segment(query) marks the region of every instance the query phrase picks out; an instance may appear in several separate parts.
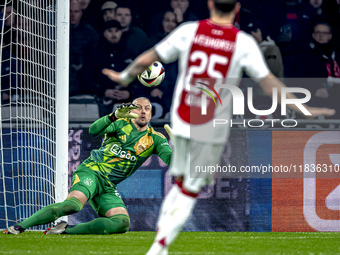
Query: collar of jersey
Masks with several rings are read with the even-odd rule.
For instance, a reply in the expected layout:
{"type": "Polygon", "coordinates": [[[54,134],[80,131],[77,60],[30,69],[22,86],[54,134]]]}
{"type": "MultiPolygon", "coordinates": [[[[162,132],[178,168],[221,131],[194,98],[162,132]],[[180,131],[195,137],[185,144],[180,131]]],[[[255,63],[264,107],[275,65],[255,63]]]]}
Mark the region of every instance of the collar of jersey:
{"type": "Polygon", "coordinates": [[[147,134],[149,131],[149,126],[146,130],[142,131],[138,131],[138,130],[133,122],[130,120],[130,124],[135,131],[136,129],[136,131],[141,133],[146,131],[147,134]]]}
{"type": "Polygon", "coordinates": [[[207,19],[207,21],[209,24],[209,25],[225,28],[232,28],[233,26],[233,24],[228,24],[226,25],[222,23],[217,23],[211,20],[212,19],[207,19]]]}

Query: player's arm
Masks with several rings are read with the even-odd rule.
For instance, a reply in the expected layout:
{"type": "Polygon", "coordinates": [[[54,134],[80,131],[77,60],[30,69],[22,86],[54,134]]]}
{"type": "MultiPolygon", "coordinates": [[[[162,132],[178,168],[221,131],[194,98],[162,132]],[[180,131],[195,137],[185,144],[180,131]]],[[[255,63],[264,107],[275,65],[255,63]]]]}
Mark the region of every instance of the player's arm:
{"type": "MultiPolygon", "coordinates": [[[[278,100],[280,104],[281,102],[281,89],[285,87],[286,87],[279,79],[272,74],[271,73],[268,75],[259,82],[260,87],[261,87],[265,94],[271,97],[272,95],[272,91],[276,86],[278,93],[278,100]]],[[[310,107],[304,104],[301,104],[301,108],[294,104],[290,104],[286,106],[295,111],[303,116],[309,116],[303,111],[304,107],[310,114],[309,117],[316,117],[320,115],[323,115],[330,116],[335,114],[335,110],[327,108],[320,108],[310,107]]],[[[286,93],[285,98],[290,99],[297,99],[297,98],[294,94],[290,93],[286,93]]]]}
{"type": "Polygon", "coordinates": [[[158,136],[156,140],[155,138],[155,154],[159,156],[163,162],[169,166],[171,161],[172,151],[169,146],[167,139],[163,136],[165,138],[159,137],[158,136]]]}
{"type": "Polygon", "coordinates": [[[89,133],[94,136],[107,134],[112,133],[116,131],[116,125],[111,125],[112,123],[118,119],[123,118],[128,118],[126,119],[134,118],[138,118],[138,115],[134,113],[129,112],[134,109],[137,109],[137,106],[133,104],[122,104],[112,113],[101,118],[96,121],[91,125],[89,129],[89,133]]]}
{"type": "Polygon", "coordinates": [[[115,125],[110,125],[113,123],[112,119],[110,119],[109,115],[107,115],[97,120],[93,123],[91,125],[89,129],[89,134],[95,136],[102,135],[115,132],[116,128],[115,125]]]}
{"type": "Polygon", "coordinates": [[[124,70],[120,73],[109,69],[102,69],[103,74],[108,76],[112,80],[126,87],[132,81],[155,61],[159,61],[163,63],[169,63],[177,60],[180,55],[180,49],[179,45],[181,45],[189,40],[185,40],[187,34],[192,32],[196,30],[197,26],[197,22],[191,22],[190,24],[186,25],[183,24],[176,28],[166,37],[152,48],[146,51],[139,56],[124,70]]]}
{"type": "Polygon", "coordinates": [[[110,69],[103,69],[102,71],[104,75],[108,76],[111,80],[116,82],[120,84],[121,86],[125,87],[134,80],[137,76],[137,75],[141,73],[155,61],[161,61],[154,47],[146,51],[136,58],[126,69],[121,72],[117,72],[110,69]]]}

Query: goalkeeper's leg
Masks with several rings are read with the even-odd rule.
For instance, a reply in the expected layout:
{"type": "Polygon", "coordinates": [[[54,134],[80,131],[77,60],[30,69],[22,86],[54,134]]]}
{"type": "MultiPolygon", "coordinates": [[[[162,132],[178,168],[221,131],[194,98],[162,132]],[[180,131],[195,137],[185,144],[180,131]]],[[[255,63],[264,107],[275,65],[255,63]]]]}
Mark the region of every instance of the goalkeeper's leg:
{"type": "Polygon", "coordinates": [[[116,189],[112,187],[106,187],[105,192],[98,195],[89,200],[89,202],[99,216],[106,216],[98,218],[86,223],[79,224],[73,227],[67,227],[63,233],[68,234],[107,234],[124,233],[128,231],[130,224],[130,219],[124,203],[116,189]]]}
{"type": "Polygon", "coordinates": [[[10,227],[5,230],[4,234],[19,234],[24,232],[27,228],[38,225],[46,224],[56,220],[60,217],[78,212],[83,208],[83,204],[79,199],[75,197],[69,196],[66,200],[60,203],[52,204],[45,207],[37,212],[27,219],[10,227]]]}
{"type": "MultiPolygon", "coordinates": [[[[113,207],[116,205],[104,205],[98,213],[104,217],[97,218],[89,222],[83,223],[73,226],[67,226],[67,223],[60,224],[53,228],[47,230],[44,234],[111,234],[124,233],[128,231],[130,224],[130,219],[128,214],[126,208],[122,207],[113,207]]],[[[97,205],[90,200],[90,202],[97,210],[97,205]]]]}
{"type": "Polygon", "coordinates": [[[49,205],[40,210],[33,215],[27,219],[7,229],[6,233],[11,234],[18,234],[22,233],[26,229],[32,226],[40,225],[52,222],[60,217],[72,214],[80,211],[91,196],[91,194],[94,194],[97,186],[96,176],[93,173],[93,171],[80,171],[87,167],[84,167],[82,163],[78,168],[73,175],[73,183],[68,196],[64,202],[49,205]],[[87,185],[82,181],[86,179],[94,180],[91,185],[87,185]]]}
{"type": "Polygon", "coordinates": [[[91,172],[77,171],[82,169],[82,163],[78,168],[73,175],[73,183],[69,194],[67,198],[64,202],[49,205],[37,212],[29,218],[18,224],[16,224],[24,229],[26,229],[32,226],[44,224],[49,223],[63,216],[72,214],[80,211],[91,196],[91,194],[94,194],[97,185],[96,182],[96,176],[91,172]],[[87,178],[94,181],[89,185],[84,184],[83,180],[87,178]]]}
{"type": "Polygon", "coordinates": [[[69,196],[66,200],[60,203],[52,204],[45,207],[37,212],[27,219],[22,222],[17,224],[19,226],[23,228],[24,229],[26,229],[32,226],[40,225],[49,223],[53,221],[54,221],[60,217],[78,212],[83,208],[83,204],[82,203],[78,198],[71,196],[69,196]]]}
{"type": "Polygon", "coordinates": [[[64,233],[67,234],[109,234],[124,233],[128,231],[130,224],[130,219],[128,215],[124,214],[117,214],[107,218],[103,217],[97,218],[89,222],[79,224],[73,227],[68,227],[66,228],[64,233]]]}

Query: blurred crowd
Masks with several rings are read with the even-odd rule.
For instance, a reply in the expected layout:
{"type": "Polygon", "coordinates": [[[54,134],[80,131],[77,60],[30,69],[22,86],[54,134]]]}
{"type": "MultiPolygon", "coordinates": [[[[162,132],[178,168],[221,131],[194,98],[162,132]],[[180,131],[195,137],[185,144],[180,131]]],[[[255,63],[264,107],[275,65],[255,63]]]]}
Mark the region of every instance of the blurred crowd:
{"type": "MultiPolygon", "coordinates": [[[[92,0],[70,0],[70,99],[82,95],[91,95],[98,105],[101,116],[110,113],[117,104],[130,101],[138,96],[147,96],[158,109],[160,118],[168,118],[175,83],[178,71],[177,63],[165,64],[165,80],[156,88],[148,88],[140,84],[137,80],[126,88],[121,88],[102,74],[101,69],[108,68],[120,71],[130,64],[134,58],[147,49],[153,46],[183,22],[209,18],[207,0],[92,0]]],[[[340,104],[336,102],[340,94],[340,0],[240,0],[242,10],[236,15],[234,26],[252,35],[257,42],[271,71],[288,86],[308,88],[312,97],[308,105],[335,108],[338,113],[331,118],[340,119],[340,104]]],[[[10,93],[19,83],[15,78],[4,74],[16,71],[15,58],[10,58],[9,49],[2,47],[2,102],[8,102],[10,93]]],[[[271,107],[271,99],[263,95],[256,84],[245,77],[240,87],[246,92],[247,87],[251,86],[255,89],[254,107],[266,109],[271,107]]],[[[5,32],[12,26],[21,27],[25,26],[25,20],[21,19],[17,22],[11,20],[12,6],[1,10],[4,20],[5,32]]],[[[12,53],[20,58],[28,52],[22,51],[12,53]]],[[[16,39],[24,42],[25,37],[16,39]]],[[[9,40],[4,34],[4,41],[9,40]]]]}

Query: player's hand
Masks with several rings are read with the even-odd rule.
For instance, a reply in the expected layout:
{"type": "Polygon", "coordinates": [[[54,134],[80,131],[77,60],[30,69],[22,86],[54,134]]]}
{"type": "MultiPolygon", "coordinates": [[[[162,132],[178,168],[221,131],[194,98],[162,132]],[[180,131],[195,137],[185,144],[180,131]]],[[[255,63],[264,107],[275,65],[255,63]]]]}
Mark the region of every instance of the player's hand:
{"type": "Polygon", "coordinates": [[[167,124],[166,125],[165,123],[164,128],[168,134],[172,144],[174,147],[174,141],[172,139],[172,131],[171,127],[167,124]]]}
{"type": "Polygon", "coordinates": [[[325,108],[309,107],[306,109],[313,115],[311,116],[305,116],[308,118],[314,118],[322,115],[327,116],[331,116],[335,114],[337,112],[333,109],[325,108]]]}
{"type": "Polygon", "coordinates": [[[121,81],[120,77],[120,73],[110,69],[104,68],[102,71],[103,74],[105,75],[111,80],[115,82],[119,83],[119,86],[123,87],[127,87],[129,85],[127,84],[120,84],[120,79],[121,81]]]}
{"type": "Polygon", "coordinates": [[[139,108],[136,105],[128,103],[129,104],[123,104],[118,107],[114,113],[114,114],[117,119],[122,118],[130,118],[128,119],[134,118],[138,118],[138,114],[129,112],[134,109],[135,109],[139,108]]]}

